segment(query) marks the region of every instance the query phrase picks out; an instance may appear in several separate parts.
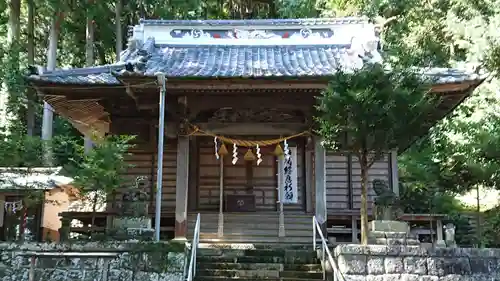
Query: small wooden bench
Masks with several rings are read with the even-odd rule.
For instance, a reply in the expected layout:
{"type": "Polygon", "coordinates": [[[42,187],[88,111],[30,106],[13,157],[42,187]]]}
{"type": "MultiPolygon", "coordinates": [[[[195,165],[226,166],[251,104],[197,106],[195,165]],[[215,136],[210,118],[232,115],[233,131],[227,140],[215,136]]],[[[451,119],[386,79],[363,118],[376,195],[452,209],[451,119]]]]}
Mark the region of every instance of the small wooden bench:
{"type": "Polygon", "coordinates": [[[19,254],[19,256],[28,257],[30,258],[30,262],[29,273],[28,281],[35,281],[35,277],[36,261],[38,257],[38,259],[47,258],[92,258],[103,259],[103,268],[101,276],[102,276],[102,281],[107,281],[108,277],[109,266],[109,262],[113,259],[118,257],[119,253],[105,252],[47,252],[36,251],[32,252],[24,252],[19,254]]]}

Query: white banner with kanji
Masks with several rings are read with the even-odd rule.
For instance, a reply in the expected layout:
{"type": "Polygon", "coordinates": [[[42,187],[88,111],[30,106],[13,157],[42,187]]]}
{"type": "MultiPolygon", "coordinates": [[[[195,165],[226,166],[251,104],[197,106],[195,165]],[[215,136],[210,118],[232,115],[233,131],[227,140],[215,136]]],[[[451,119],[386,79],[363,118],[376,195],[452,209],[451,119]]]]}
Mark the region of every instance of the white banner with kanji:
{"type": "Polygon", "coordinates": [[[286,157],[280,161],[282,163],[280,169],[281,174],[280,189],[281,199],[284,204],[294,204],[298,203],[297,168],[297,147],[289,147],[290,153],[290,157],[286,158],[286,157]]]}

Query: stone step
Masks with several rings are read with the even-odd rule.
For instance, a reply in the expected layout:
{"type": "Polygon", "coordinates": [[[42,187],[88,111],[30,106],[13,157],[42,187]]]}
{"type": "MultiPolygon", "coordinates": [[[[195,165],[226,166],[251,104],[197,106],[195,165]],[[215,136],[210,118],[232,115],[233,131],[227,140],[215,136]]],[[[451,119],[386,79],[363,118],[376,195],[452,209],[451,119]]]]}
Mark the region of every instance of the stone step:
{"type": "MultiPolygon", "coordinates": [[[[258,213],[255,215],[233,215],[235,216],[224,214],[224,220],[230,221],[253,220],[277,221],[279,221],[279,215],[260,214],[258,213]]],[[[312,224],[312,216],[285,215],[284,218],[285,221],[290,220],[304,222],[308,222],[312,224]]],[[[209,221],[218,221],[218,215],[209,216],[205,215],[200,215],[200,222],[209,221]]],[[[196,221],[196,217],[187,217],[188,221],[196,221]]]]}
{"type": "MultiPolygon", "coordinates": [[[[252,229],[250,228],[269,229],[278,229],[280,223],[276,222],[252,222],[254,221],[246,222],[239,221],[237,222],[232,222],[224,221],[223,225],[226,229],[229,225],[231,227],[252,229]]],[[[300,222],[293,221],[289,222],[285,222],[285,226],[287,229],[312,230],[312,225],[308,222],[300,222]]],[[[218,228],[218,221],[212,222],[205,222],[205,221],[201,223],[200,228],[204,229],[208,227],[211,228],[218,228]]],[[[190,221],[188,225],[190,226],[194,226],[196,222],[190,221]]]]}
{"type": "Polygon", "coordinates": [[[285,257],[275,256],[205,256],[201,255],[197,257],[197,264],[208,263],[262,263],[295,264],[313,264],[318,263],[318,258],[312,256],[306,257],[308,256],[289,256],[285,257]]]}
{"type": "Polygon", "coordinates": [[[322,272],[313,272],[291,271],[269,270],[226,270],[228,269],[221,270],[205,269],[197,271],[197,276],[201,276],[205,277],[212,276],[232,278],[253,278],[257,277],[272,278],[295,278],[316,279],[324,277],[322,272]]]}
{"type": "MultiPolygon", "coordinates": [[[[228,228],[223,230],[223,236],[229,235],[260,236],[265,236],[278,237],[279,233],[278,229],[249,229],[228,227],[228,228]]],[[[293,230],[285,229],[285,235],[289,237],[312,237],[312,231],[308,230],[293,230]]],[[[200,228],[201,232],[200,234],[207,235],[213,234],[217,234],[217,229],[211,228],[213,229],[200,228]]],[[[188,236],[192,236],[194,231],[188,231],[188,236]]]]}
{"type": "Polygon", "coordinates": [[[225,280],[238,281],[259,281],[263,280],[268,281],[312,281],[323,280],[323,278],[319,279],[314,279],[294,278],[267,278],[263,277],[251,278],[232,278],[216,276],[196,276],[195,279],[197,281],[221,281],[225,280]]]}
{"type": "Polygon", "coordinates": [[[248,256],[287,257],[293,256],[306,257],[314,257],[317,255],[315,251],[309,250],[300,250],[278,249],[227,249],[203,248],[198,250],[198,254],[204,256],[226,256],[237,257],[248,256]]]}
{"type": "Polygon", "coordinates": [[[270,270],[293,271],[321,271],[322,269],[320,264],[290,264],[268,263],[200,263],[198,266],[199,269],[213,269],[244,270],[270,270]]]}
{"type": "Polygon", "coordinates": [[[272,250],[276,249],[281,250],[283,249],[288,250],[306,250],[310,251],[312,248],[312,244],[300,244],[296,245],[286,244],[268,244],[262,243],[264,244],[246,243],[224,243],[220,241],[216,243],[199,243],[197,248],[208,249],[242,249],[246,250],[251,249],[259,249],[272,250]]]}
{"type": "MultiPolygon", "coordinates": [[[[200,242],[205,243],[219,243],[223,244],[232,243],[250,243],[273,244],[289,244],[298,245],[296,244],[304,245],[308,245],[312,244],[312,235],[309,237],[280,237],[272,236],[264,235],[266,236],[244,235],[232,235],[226,234],[222,237],[218,237],[217,234],[213,233],[208,234],[206,233],[200,233],[200,242]]],[[[188,238],[192,237],[192,235],[188,235],[188,238]]]]}

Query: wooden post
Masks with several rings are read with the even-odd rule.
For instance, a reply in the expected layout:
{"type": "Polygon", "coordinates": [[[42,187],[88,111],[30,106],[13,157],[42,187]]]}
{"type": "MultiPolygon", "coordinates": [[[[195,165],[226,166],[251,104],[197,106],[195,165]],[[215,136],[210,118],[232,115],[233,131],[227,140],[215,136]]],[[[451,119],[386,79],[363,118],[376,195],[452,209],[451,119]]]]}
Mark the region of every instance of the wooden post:
{"type": "Polygon", "coordinates": [[[315,138],[314,141],[315,145],[314,148],[315,178],[315,199],[316,203],[315,208],[315,215],[318,222],[324,229],[327,221],[326,195],[326,185],[325,150],[322,144],[322,140],[319,138],[315,138]]]}
{"type": "Polygon", "coordinates": [[[313,149],[310,145],[306,144],[305,149],[305,173],[306,182],[305,186],[306,190],[305,192],[306,196],[306,212],[308,213],[312,213],[314,212],[313,205],[313,188],[314,184],[313,155],[313,149]]]}
{"type": "Polygon", "coordinates": [[[219,165],[220,163],[219,174],[219,181],[220,185],[219,196],[220,203],[219,204],[218,228],[218,236],[219,238],[223,236],[224,215],[223,214],[223,205],[224,185],[224,156],[220,154],[219,165]]]}
{"type": "Polygon", "coordinates": [[[279,223],[278,236],[281,237],[285,237],[286,235],[285,231],[284,212],[283,200],[284,182],[284,160],[283,156],[279,156],[277,160],[278,162],[278,192],[279,214],[279,223]]]}
{"type": "Polygon", "coordinates": [[[176,187],[175,226],[175,239],[180,240],[178,239],[184,240],[186,239],[187,229],[187,209],[188,189],[189,167],[189,137],[185,136],[178,136],[177,153],[176,183],[176,187]]]}

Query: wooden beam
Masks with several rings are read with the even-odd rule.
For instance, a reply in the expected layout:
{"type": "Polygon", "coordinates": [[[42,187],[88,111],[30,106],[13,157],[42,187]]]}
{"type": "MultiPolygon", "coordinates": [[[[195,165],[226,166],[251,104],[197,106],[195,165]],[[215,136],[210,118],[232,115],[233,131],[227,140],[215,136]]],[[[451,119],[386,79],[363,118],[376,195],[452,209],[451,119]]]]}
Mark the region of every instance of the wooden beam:
{"type": "Polygon", "coordinates": [[[211,133],[229,135],[289,135],[296,134],[309,129],[309,125],[302,123],[197,123],[196,126],[203,130],[210,131],[211,133]]]}

